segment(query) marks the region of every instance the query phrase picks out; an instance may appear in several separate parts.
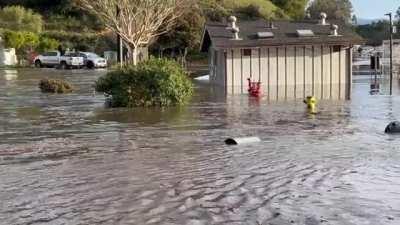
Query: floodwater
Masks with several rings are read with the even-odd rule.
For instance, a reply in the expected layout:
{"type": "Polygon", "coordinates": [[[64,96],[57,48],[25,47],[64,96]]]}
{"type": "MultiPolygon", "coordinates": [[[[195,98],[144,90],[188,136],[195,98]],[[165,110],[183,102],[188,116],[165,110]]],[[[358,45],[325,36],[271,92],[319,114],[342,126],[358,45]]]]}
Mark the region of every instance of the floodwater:
{"type": "Polygon", "coordinates": [[[205,84],[198,84],[192,104],[186,108],[158,109],[106,109],[103,104],[104,96],[93,92],[93,82],[106,71],[62,71],[45,69],[39,70],[0,71],[0,224],[10,225],[27,224],[91,224],[156,224],[199,225],[206,224],[285,225],[289,224],[308,225],[378,225],[400,224],[400,136],[384,134],[385,125],[400,117],[400,100],[396,81],[395,96],[369,95],[369,77],[355,77],[352,101],[324,101],[319,104],[319,115],[307,116],[303,102],[290,102],[272,103],[250,100],[245,96],[224,98],[217,89],[210,88],[205,84]],[[79,88],[76,93],[64,95],[41,94],[36,84],[43,77],[65,78],[79,88]],[[224,138],[259,135],[263,142],[242,146],[225,146],[224,138]]]}

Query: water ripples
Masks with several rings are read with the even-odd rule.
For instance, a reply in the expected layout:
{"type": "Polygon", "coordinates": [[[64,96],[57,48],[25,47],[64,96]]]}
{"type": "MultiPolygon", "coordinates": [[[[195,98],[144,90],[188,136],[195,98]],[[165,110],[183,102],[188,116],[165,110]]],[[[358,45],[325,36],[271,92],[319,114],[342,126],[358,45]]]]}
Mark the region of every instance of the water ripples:
{"type": "Polygon", "coordinates": [[[12,78],[2,79],[0,75],[0,224],[191,224],[195,225],[210,224],[263,224],[304,224],[308,225],[329,224],[338,225],[349,224],[397,224],[400,219],[399,166],[398,138],[383,134],[384,125],[400,115],[399,98],[382,96],[366,97],[360,93],[368,93],[364,85],[356,83],[354,87],[355,94],[351,102],[321,102],[318,115],[310,116],[305,113],[304,105],[299,102],[280,103],[254,102],[245,97],[222,99],[206,87],[198,87],[199,93],[189,107],[178,109],[104,109],[102,95],[92,96],[92,82],[104,72],[37,70],[17,72],[12,78]],[[76,94],[53,96],[39,93],[36,86],[39,79],[45,76],[53,76],[67,79],[80,89],[76,94]],[[261,136],[262,142],[246,146],[226,146],[222,143],[226,137],[261,136]]]}

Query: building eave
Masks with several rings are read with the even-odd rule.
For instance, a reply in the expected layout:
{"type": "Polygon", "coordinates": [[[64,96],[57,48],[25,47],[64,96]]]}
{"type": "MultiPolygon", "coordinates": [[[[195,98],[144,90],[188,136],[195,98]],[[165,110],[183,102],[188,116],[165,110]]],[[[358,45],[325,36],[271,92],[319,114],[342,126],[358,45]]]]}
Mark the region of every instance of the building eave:
{"type": "Polygon", "coordinates": [[[247,43],[239,43],[231,44],[227,43],[225,44],[215,45],[216,50],[217,49],[224,49],[243,48],[254,48],[269,47],[273,47],[294,46],[316,46],[314,45],[323,46],[338,46],[336,45],[351,47],[351,46],[363,43],[364,42],[343,41],[339,41],[341,42],[334,41],[336,42],[297,42],[289,43],[291,42],[283,43],[279,42],[273,43],[261,43],[257,44],[247,43]]]}

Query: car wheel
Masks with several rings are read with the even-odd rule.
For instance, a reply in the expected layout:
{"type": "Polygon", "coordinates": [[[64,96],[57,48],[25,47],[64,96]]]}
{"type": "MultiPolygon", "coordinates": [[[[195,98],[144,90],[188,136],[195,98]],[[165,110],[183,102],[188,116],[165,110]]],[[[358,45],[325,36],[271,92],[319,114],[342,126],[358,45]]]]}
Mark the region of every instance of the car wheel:
{"type": "Polygon", "coordinates": [[[36,68],[42,68],[42,64],[40,60],[36,60],[35,63],[34,63],[36,68]]]}
{"type": "Polygon", "coordinates": [[[65,61],[62,61],[60,64],[60,69],[63,69],[64,70],[68,68],[68,67],[65,61]]]}
{"type": "Polygon", "coordinates": [[[92,61],[88,61],[86,65],[87,68],[90,69],[94,69],[94,67],[95,67],[93,62],[92,61]]]}

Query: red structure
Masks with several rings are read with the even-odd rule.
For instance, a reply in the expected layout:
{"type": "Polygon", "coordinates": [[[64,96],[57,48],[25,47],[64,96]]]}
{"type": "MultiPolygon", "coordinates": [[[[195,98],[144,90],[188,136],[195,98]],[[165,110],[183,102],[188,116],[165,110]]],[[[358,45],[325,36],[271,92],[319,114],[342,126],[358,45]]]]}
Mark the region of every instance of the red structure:
{"type": "Polygon", "coordinates": [[[250,96],[256,97],[260,97],[261,95],[261,82],[252,82],[250,78],[248,78],[248,91],[250,96]]]}
{"type": "Polygon", "coordinates": [[[31,51],[28,55],[28,59],[30,64],[34,64],[34,60],[37,55],[38,57],[38,53],[31,51]]]}

